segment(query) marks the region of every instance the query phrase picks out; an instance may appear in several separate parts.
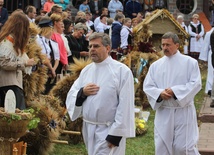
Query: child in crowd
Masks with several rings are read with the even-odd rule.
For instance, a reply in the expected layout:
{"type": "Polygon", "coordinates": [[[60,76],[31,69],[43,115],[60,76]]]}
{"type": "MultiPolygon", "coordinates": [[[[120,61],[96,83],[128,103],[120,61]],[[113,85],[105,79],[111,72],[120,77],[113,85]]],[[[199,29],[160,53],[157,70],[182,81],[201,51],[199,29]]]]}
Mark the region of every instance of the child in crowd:
{"type": "Polygon", "coordinates": [[[90,8],[88,4],[88,0],[83,0],[81,5],[79,7],[79,11],[87,12],[91,12],[90,9],[90,8]]]}

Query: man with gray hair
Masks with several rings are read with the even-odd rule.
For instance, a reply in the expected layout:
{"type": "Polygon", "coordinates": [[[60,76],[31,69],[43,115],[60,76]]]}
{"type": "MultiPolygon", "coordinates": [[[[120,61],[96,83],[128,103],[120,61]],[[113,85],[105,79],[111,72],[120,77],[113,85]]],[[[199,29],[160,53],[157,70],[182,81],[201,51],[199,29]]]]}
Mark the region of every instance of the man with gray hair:
{"type": "Polygon", "coordinates": [[[155,155],[200,155],[196,147],[198,139],[198,129],[196,112],[194,104],[194,96],[200,91],[201,87],[201,79],[200,72],[197,60],[190,57],[182,54],[178,51],[179,43],[179,39],[177,35],[171,32],[168,32],[162,36],[162,48],[165,55],[151,65],[144,81],[143,89],[147,96],[149,102],[152,108],[156,111],[154,133],[155,131],[155,155]]]}
{"type": "Polygon", "coordinates": [[[100,154],[107,155],[125,155],[126,138],[135,136],[134,101],[134,82],[131,70],[123,64],[117,61],[112,59],[109,55],[111,48],[111,42],[109,36],[104,33],[98,33],[94,32],[89,38],[89,54],[93,62],[84,68],[81,72],[79,78],[75,81],[67,95],[66,106],[71,120],[75,120],[80,117],[83,117],[83,128],[82,132],[85,144],[88,151],[88,155],[96,155],[100,154]]]}

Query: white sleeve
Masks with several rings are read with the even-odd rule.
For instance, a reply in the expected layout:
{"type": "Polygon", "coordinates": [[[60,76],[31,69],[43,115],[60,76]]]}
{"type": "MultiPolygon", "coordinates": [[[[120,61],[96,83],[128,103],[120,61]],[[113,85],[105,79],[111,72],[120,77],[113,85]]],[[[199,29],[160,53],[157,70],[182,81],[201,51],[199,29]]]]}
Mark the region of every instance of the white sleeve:
{"type": "Polygon", "coordinates": [[[79,89],[80,91],[79,82],[79,77],[74,83],[69,91],[67,95],[66,102],[66,107],[71,120],[73,121],[82,116],[82,106],[76,106],[76,100],[79,89]]]}
{"type": "Polygon", "coordinates": [[[121,45],[119,46],[123,49],[126,49],[128,45],[128,40],[129,32],[126,28],[122,28],[121,32],[120,33],[121,41],[121,45]]]}
{"type": "Polygon", "coordinates": [[[52,48],[54,55],[54,60],[60,60],[60,56],[58,44],[57,42],[50,40],[52,48]]]}

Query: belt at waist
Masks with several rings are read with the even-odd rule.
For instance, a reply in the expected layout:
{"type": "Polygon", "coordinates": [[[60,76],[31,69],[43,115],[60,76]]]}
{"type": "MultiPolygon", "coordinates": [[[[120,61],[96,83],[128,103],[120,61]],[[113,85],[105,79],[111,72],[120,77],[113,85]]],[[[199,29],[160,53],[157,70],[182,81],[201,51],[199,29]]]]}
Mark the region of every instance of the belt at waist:
{"type": "Polygon", "coordinates": [[[95,122],[87,120],[83,118],[83,121],[90,124],[97,125],[104,125],[109,126],[113,123],[109,121],[105,122],[95,122]]]}
{"type": "Polygon", "coordinates": [[[189,105],[187,105],[183,107],[179,107],[167,106],[163,105],[160,107],[171,109],[180,109],[192,106],[190,103],[189,105]]]}

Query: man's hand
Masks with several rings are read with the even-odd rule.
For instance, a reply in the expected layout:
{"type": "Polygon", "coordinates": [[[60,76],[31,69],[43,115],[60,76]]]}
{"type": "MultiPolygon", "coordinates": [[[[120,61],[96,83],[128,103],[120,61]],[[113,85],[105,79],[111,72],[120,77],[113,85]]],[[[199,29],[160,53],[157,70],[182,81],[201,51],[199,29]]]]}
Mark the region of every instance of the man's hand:
{"type": "Polygon", "coordinates": [[[80,54],[80,56],[84,57],[88,57],[89,56],[89,52],[85,51],[81,51],[80,54]]]}
{"type": "Polygon", "coordinates": [[[173,97],[174,95],[174,93],[171,88],[168,88],[164,90],[173,97]]]}
{"type": "Polygon", "coordinates": [[[95,85],[97,84],[90,83],[86,85],[83,89],[83,93],[85,96],[96,95],[99,90],[99,86],[95,85]]]}
{"type": "Polygon", "coordinates": [[[115,147],[116,146],[108,142],[108,147],[111,148],[115,147]]]}
{"type": "Polygon", "coordinates": [[[174,96],[174,95],[173,91],[169,88],[165,89],[164,91],[162,91],[160,95],[163,100],[167,100],[174,96]]]}

